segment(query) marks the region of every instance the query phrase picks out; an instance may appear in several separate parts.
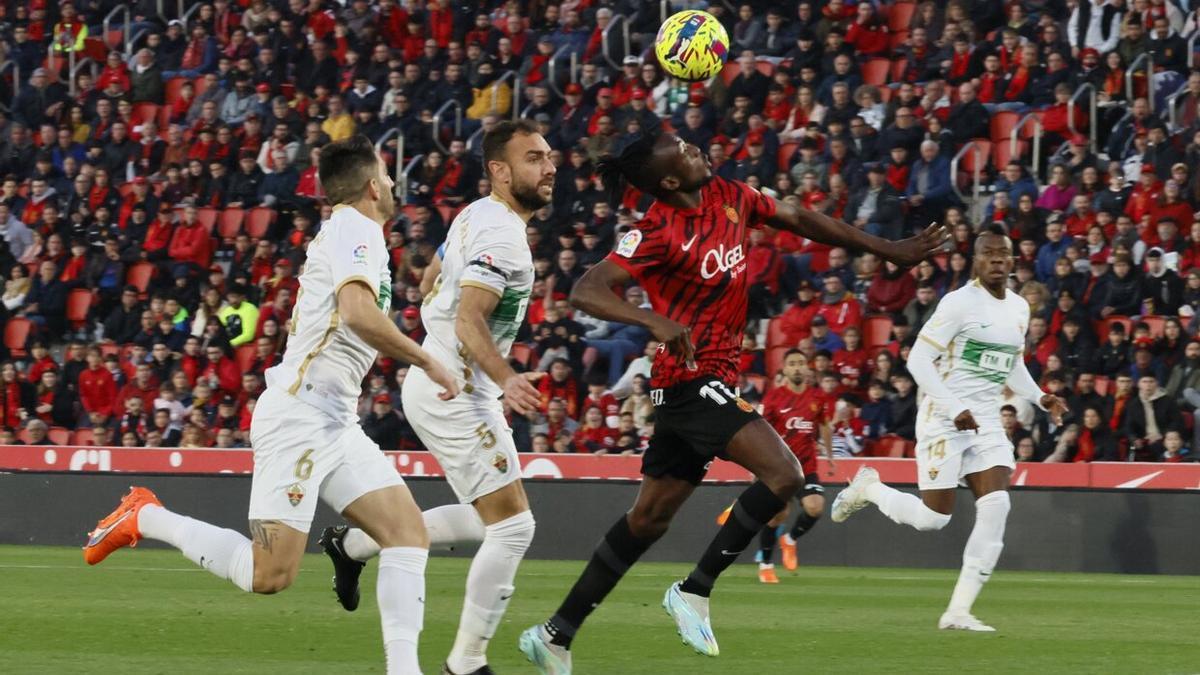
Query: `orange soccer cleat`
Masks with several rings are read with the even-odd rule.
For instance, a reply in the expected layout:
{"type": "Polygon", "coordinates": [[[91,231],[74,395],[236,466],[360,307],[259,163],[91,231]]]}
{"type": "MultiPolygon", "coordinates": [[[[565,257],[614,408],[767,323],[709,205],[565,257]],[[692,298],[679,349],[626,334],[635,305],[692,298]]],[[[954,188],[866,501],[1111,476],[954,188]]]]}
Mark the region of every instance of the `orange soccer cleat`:
{"type": "Polygon", "coordinates": [[[796,544],[793,539],[789,544],[789,539],[786,534],[779,537],[778,542],[781,552],[782,562],[785,568],[790,571],[796,570],[798,566],[798,560],[796,550],[796,544]]]}
{"type": "Polygon", "coordinates": [[[760,565],[758,572],[758,577],[760,582],[764,584],[778,584],[779,580],[775,572],[773,565],[760,565]]]}
{"type": "Polygon", "coordinates": [[[114,551],[125,546],[134,547],[141,537],[137,524],[138,514],[142,507],[151,504],[161,506],[161,503],[151,490],[141,487],[131,487],[129,494],[125,496],[115,510],[99,522],[94,530],[90,532],[88,542],[83,548],[85,561],[90,565],[98,564],[114,551]]]}
{"type": "Polygon", "coordinates": [[[719,526],[723,526],[727,521],[731,513],[733,507],[733,503],[731,505],[721,512],[716,519],[716,524],[719,526]]]}

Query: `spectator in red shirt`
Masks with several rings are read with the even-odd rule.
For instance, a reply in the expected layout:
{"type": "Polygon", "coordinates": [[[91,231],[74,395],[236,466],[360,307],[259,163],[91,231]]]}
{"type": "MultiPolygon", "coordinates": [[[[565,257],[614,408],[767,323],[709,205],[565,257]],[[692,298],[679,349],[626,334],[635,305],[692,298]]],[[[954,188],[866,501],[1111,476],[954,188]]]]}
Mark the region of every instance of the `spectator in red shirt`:
{"type": "Polygon", "coordinates": [[[96,348],[89,348],[86,355],[87,367],[84,371],[80,373],[78,385],[79,397],[84,411],[95,420],[97,415],[102,421],[113,413],[113,405],[116,400],[118,391],[113,375],[104,365],[100,350],[96,348]]]}
{"type": "Polygon", "coordinates": [[[607,390],[607,384],[604,376],[596,376],[588,382],[588,395],[582,404],[585,411],[590,408],[598,408],[601,412],[608,427],[616,429],[620,416],[620,404],[612,393],[607,390]]]}
{"type": "Polygon", "coordinates": [[[784,344],[793,347],[797,345],[799,341],[809,336],[811,322],[820,309],[820,304],[815,301],[815,293],[810,281],[806,279],[800,279],[798,283],[797,300],[792,304],[778,317],[779,325],[784,335],[784,344]]]}
{"type": "Polygon", "coordinates": [[[573,420],[577,418],[579,412],[578,405],[579,400],[577,386],[571,375],[571,369],[567,360],[560,358],[554,360],[549,369],[549,376],[541,378],[538,387],[542,397],[541,408],[542,412],[548,412],[550,403],[554,399],[562,399],[565,404],[565,414],[573,420]]]}
{"type": "Polygon", "coordinates": [[[117,396],[115,410],[127,410],[126,402],[131,398],[140,398],[142,402],[141,411],[153,410],[154,401],[159,392],[159,384],[153,374],[149,365],[145,363],[138,363],[133,378],[123,386],[117,396]]]}
{"type": "Polygon", "coordinates": [[[841,277],[837,272],[830,270],[824,276],[824,291],[821,296],[821,302],[817,313],[827,320],[831,331],[836,334],[841,335],[848,326],[860,326],[862,311],[861,306],[851,293],[846,290],[841,277]]]}
{"type": "Polygon", "coordinates": [[[212,258],[210,233],[196,218],[196,210],[194,206],[186,206],[184,212],[183,217],[175,230],[170,243],[168,253],[171,259],[188,267],[197,272],[208,268],[212,258]]]}
{"type": "Polygon", "coordinates": [[[893,314],[902,311],[909,301],[915,297],[916,287],[916,281],[907,269],[899,267],[888,260],[877,273],[869,288],[867,295],[867,306],[869,312],[879,312],[893,314]]]}
{"type": "Polygon", "coordinates": [[[842,335],[844,346],[832,353],[832,367],[841,379],[842,386],[850,390],[858,390],[866,375],[869,357],[866,350],[862,348],[862,338],[860,329],[856,327],[848,327],[842,335]]]}
{"type": "Polygon", "coordinates": [[[240,377],[236,363],[226,355],[221,347],[211,344],[206,349],[207,361],[197,375],[198,381],[206,383],[212,390],[235,396],[239,388],[240,377]]]}
{"type": "Polygon", "coordinates": [[[845,39],[846,43],[852,45],[861,56],[867,57],[884,55],[889,49],[888,28],[876,13],[874,6],[869,2],[858,2],[856,19],[847,32],[845,39]]]}
{"type": "Polygon", "coordinates": [[[574,434],[573,441],[576,452],[598,454],[605,454],[614,447],[616,440],[615,430],[611,428],[605,423],[604,416],[599,408],[594,406],[586,409],[583,418],[583,422],[574,434]]]}
{"type": "Polygon", "coordinates": [[[26,370],[26,379],[30,382],[40,382],[44,372],[59,370],[59,365],[49,353],[47,346],[44,342],[39,340],[32,343],[30,350],[32,361],[26,370]]]}

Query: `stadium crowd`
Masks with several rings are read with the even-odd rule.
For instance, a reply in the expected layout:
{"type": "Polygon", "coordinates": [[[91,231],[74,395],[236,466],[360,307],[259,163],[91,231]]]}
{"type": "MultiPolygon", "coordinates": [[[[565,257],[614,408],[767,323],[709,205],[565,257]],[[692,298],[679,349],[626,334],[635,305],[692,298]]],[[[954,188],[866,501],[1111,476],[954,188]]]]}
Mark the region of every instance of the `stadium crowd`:
{"type": "MultiPolygon", "coordinates": [[[[1015,397],[1003,419],[1023,461],[1188,460],[1200,445],[1200,318],[1200,71],[1189,71],[1200,10],[1172,0],[958,0],[916,3],[783,0],[744,3],[612,0],[219,0],[191,5],[182,17],[161,2],[94,0],[0,4],[4,57],[0,130],[0,267],[5,273],[0,389],[0,442],[199,447],[243,446],[264,373],[282,354],[306,246],[329,213],[316,178],[315,154],[323,144],[362,132],[407,170],[406,205],[387,237],[394,267],[393,315],[403,333],[421,339],[420,282],[457,209],[490,191],[480,160],[481,132],[513,113],[533,119],[551,144],[559,167],[553,205],[538,212],[527,228],[537,274],[526,326],[512,355],[521,367],[543,371],[541,413],[511,420],[520,449],[534,451],[637,453],[654,431],[646,383],[655,344],[644,329],[596,320],[570,308],[566,299],[574,280],[609,252],[648,204],[634,189],[612,199],[593,172],[594,162],[621,136],[662,124],[709,153],[715,173],[896,240],[933,221],[948,223],[954,235],[946,253],[911,270],[771,230],[751,232],[743,266],[753,283],[739,388],[744,398],[758,402],[790,348],[804,351],[826,401],[838,455],[911,453],[918,394],[903,365],[908,348],[944,293],[969,283],[973,235],[993,223],[1011,234],[1018,261],[1011,287],[1030,302],[1028,365],[1046,390],[1069,397],[1072,413],[1062,426],[1015,397]],[[662,13],[685,8],[707,9],[727,25],[734,58],[713,82],[688,84],[663,76],[651,47],[662,13]],[[970,199],[974,165],[982,176],[979,200],[970,199]],[[1086,113],[1092,93],[1097,101],[1096,129],[1086,113]],[[1016,129],[1019,118],[1032,111],[1040,122],[1016,129]]],[[[382,357],[364,385],[361,410],[367,432],[385,448],[418,448],[398,401],[407,368],[382,357]]],[[[642,289],[629,288],[628,302],[646,303],[642,289]]]]}

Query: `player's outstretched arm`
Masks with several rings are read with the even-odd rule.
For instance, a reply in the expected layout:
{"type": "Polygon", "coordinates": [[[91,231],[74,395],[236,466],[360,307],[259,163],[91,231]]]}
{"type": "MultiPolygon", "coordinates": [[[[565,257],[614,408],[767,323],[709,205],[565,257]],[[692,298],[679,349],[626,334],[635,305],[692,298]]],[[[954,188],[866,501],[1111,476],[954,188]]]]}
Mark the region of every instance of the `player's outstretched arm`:
{"type": "Polygon", "coordinates": [[[938,251],[948,238],[949,234],[945,227],[935,222],[917,236],[898,241],[892,241],[871,235],[862,230],[814,211],[797,207],[783,201],[776,201],[776,214],[768,220],[768,224],[778,229],[786,230],[828,245],[841,246],[873,253],[898,265],[912,266],[938,251]]]}
{"type": "Polygon", "coordinates": [[[337,295],[337,310],[340,317],[353,332],[372,347],[390,357],[403,360],[424,370],[434,382],[444,388],[439,397],[446,401],[458,395],[459,388],[454,379],[442,364],[434,359],[415,342],[403,334],[378,307],[373,292],[363,281],[353,281],[342,286],[337,295]]]}
{"type": "Polygon", "coordinates": [[[644,327],[674,355],[681,358],[690,366],[694,366],[694,349],[691,341],[689,328],[657,313],[632,305],[613,293],[613,289],[627,285],[632,279],[630,273],[618,265],[607,260],[602,260],[587,271],[576,283],[571,293],[570,301],[573,306],[596,318],[644,327]]]}
{"type": "Polygon", "coordinates": [[[488,377],[503,388],[505,399],[517,414],[525,415],[538,410],[541,395],[530,383],[542,377],[544,373],[517,374],[497,349],[487,321],[499,303],[500,297],[495,292],[472,285],[463,285],[461,292],[455,327],[456,336],[465,348],[471,359],[478,363],[488,377]]]}

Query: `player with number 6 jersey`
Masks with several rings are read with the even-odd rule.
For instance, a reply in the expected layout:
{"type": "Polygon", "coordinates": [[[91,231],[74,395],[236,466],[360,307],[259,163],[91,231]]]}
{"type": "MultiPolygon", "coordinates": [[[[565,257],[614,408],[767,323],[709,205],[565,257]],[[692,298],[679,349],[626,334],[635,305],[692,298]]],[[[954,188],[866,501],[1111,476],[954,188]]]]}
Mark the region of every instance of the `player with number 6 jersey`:
{"type": "Polygon", "coordinates": [[[688,578],[669,587],[662,602],[686,644],[703,655],[716,656],[719,651],[708,616],[708,597],[718,576],[803,486],[801,465],[772,427],[736,391],[737,362],[748,304],[747,246],[749,230],[771,226],[827,243],[867,250],[902,264],[914,264],[944,243],[945,229],[935,225],[911,239],[892,243],[817,213],[774,200],[746,184],[714,177],[708,158],[697,147],[657,128],[623,139],[597,167],[605,186],[617,196],[626,182],[656,199],[634,229],[625,234],[610,255],[587,271],[572,290],[571,303],[596,318],[644,326],[662,343],[651,369],[651,399],[655,409],[655,433],[643,457],[643,482],[635,506],[614,524],[553,618],[522,633],[519,648],[544,673],[570,673],[569,647],[578,629],[631,565],[664,533],[674,514],[701,481],[712,459],[720,457],[737,463],[761,478],[746,490],[688,578]],[[612,290],[633,283],[645,288],[652,310],[625,304],[612,290]]]}

